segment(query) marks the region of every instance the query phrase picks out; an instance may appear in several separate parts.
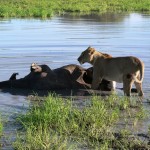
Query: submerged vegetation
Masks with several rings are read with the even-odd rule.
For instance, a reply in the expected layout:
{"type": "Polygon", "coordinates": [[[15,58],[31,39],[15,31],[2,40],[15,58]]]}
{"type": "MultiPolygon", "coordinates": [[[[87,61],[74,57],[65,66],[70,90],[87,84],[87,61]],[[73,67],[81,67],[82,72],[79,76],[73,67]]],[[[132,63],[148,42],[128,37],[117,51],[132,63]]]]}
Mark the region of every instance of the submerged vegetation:
{"type": "Polygon", "coordinates": [[[150,1],[148,0],[93,0],[66,0],[56,0],[58,1],[52,0],[39,0],[41,1],[33,0],[0,0],[0,17],[40,17],[44,18],[53,16],[55,14],[62,14],[66,12],[78,12],[82,13],[101,12],[99,13],[105,12],[124,11],[150,11],[150,1]]]}
{"type": "Polygon", "coordinates": [[[136,103],[133,99],[131,102],[128,98],[124,97],[110,96],[105,98],[105,99],[99,96],[92,96],[90,101],[85,99],[83,107],[79,106],[75,103],[73,99],[64,99],[56,95],[50,94],[44,102],[31,107],[27,113],[20,115],[17,119],[19,123],[23,128],[24,130],[18,134],[16,141],[13,144],[14,148],[19,150],[30,149],[34,150],[35,149],[105,149],[113,148],[120,149],[133,149],[139,147],[143,148],[148,148],[148,145],[146,143],[142,142],[135,137],[131,136],[130,131],[125,129],[121,131],[117,129],[116,124],[118,124],[120,119],[123,118],[123,122],[127,122],[127,118],[131,118],[132,126],[136,126],[135,121],[137,122],[141,119],[146,118],[146,113],[142,108],[140,103],[136,103]],[[138,114],[136,111],[132,111],[129,109],[134,109],[138,109],[138,114]]]}

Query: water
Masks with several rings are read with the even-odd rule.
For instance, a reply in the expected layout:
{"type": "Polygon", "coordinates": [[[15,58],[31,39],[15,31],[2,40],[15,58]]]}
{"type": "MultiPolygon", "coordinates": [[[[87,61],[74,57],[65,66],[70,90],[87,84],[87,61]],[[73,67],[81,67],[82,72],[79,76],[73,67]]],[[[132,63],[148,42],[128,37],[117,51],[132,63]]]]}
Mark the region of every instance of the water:
{"type": "MultiPolygon", "coordinates": [[[[100,51],[111,54],[113,56],[127,56],[132,55],[138,57],[145,62],[145,74],[143,86],[143,90],[145,94],[145,99],[149,98],[150,88],[150,18],[149,14],[132,13],[130,14],[109,14],[86,16],[76,16],[66,15],[46,20],[34,19],[1,19],[0,22],[0,81],[8,80],[13,72],[19,72],[19,76],[16,77],[20,78],[23,77],[29,73],[29,67],[33,61],[39,64],[45,64],[49,65],[53,69],[64,65],[71,64],[78,64],[77,59],[81,52],[86,49],[89,45],[95,48],[100,51]]],[[[28,107],[28,102],[25,95],[14,95],[10,93],[6,92],[0,92],[0,110],[3,116],[11,118],[14,113],[18,113],[22,111],[28,107]]],[[[88,67],[91,65],[85,64],[84,67],[88,67]]],[[[149,105],[145,104],[148,108],[149,110],[149,105]]],[[[143,126],[144,131],[145,126],[143,126]]]]}

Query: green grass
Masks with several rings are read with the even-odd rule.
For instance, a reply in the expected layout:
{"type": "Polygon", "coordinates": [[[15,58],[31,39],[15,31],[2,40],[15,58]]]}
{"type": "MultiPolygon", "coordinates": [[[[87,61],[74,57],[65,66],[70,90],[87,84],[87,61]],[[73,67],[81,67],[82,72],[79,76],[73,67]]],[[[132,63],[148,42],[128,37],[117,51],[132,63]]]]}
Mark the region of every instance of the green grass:
{"type": "MultiPolygon", "coordinates": [[[[15,149],[22,150],[29,149],[27,150],[42,149],[80,149],[84,148],[93,149],[103,149],[105,150],[109,148],[121,148],[122,146],[127,149],[132,148],[136,145],[140,146],[140,145],[144,144],[139,141],[127,141],[128,138],[125,138],[128,136],[127,132],[119,132],[119,137],[114,135],[117,133],[114,130],[116,124],[122,116],[122,111],[125,111],[128,116],[129,114],[132,119],[133,115],[136,119],[135,113],[129,113],[129,108],[132,106],[140,108],[139,104],[131,103],[129,101],[125,96],[120,101],[120,98],[116,96],[111,96],[104,99],[99,96],[92,96],[91,101],[87,102],[83,108],[79,108],[74,102],[73,100],[66,100],[54,94],[48,96],[43,104],[32,106],[28,112],[18,117],[18,121],[24,130],[18,134],[17,138],[13,145],[15,149]],[[123,104],[122,100],[123,101],[128,101],[123,104]]],[[[141,115],[143,119],[145,117],[140,114],[137,118],[141,115]]],[[[138,112],[143,112],[142,110],[138,112]]]]}
{"type": "MultiPolygon", "coordinates": [[[[2,136],[3,132],[3,124],[1,114],[0,116],[0,138],[2,136]]],[[[0,142],[0,147],[1,149],[2,145],[0,142]]]]}
{"type": "Polygon", "coordinates": [[[56,14],[62,14],[68,12],[80,12],[85,13],[98,12],[103,13],[101,12],[126,11],[150,11],[150,1],[148,0],[93,0],[56,0],[58,1],[52,0],[0,0],[0,17],[38,17],[45,18],[50,17],[56,14]]]}
{"type": "Polygon", "coordinates": [[[0,137],[2,135],[3,129],[3,125],[2,120],[0,115],[0,137]]]}

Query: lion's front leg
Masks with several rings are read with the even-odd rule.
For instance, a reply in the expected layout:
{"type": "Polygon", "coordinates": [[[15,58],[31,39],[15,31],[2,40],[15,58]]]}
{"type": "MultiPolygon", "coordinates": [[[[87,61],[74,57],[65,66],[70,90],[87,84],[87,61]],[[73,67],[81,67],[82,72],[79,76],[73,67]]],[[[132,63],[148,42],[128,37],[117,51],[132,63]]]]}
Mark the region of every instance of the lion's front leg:
{"type": "Polygon", "coordinates": [[[95,90],[97,90],[99,86],[100,82],[101,84],[102,79],[101,74],[100,76],[99,72],[97,72],[93,71],[93,78],[91,88],[95,90]]]}

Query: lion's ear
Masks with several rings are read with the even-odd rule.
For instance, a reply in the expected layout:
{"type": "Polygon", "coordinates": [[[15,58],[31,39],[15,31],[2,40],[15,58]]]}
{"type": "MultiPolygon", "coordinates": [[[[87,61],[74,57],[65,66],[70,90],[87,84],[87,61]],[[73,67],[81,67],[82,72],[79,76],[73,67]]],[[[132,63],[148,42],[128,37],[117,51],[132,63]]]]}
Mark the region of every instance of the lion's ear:
{"type": "Polygon", "coordinates": [[[90,49],[90,54],[92,55],[95,51],[95,49],[93,48],[90,49]]]}

